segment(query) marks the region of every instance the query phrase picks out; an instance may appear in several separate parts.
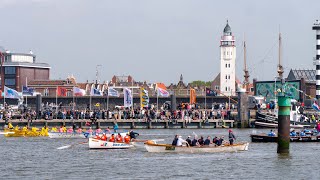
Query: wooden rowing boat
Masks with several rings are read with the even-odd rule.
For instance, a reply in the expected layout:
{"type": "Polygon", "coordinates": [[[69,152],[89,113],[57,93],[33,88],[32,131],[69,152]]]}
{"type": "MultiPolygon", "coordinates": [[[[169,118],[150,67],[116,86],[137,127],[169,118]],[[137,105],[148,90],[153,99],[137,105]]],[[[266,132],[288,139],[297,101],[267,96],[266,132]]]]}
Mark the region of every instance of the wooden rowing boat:
{"type": "Polygon", "coordinates": [[[89,138],[89,148],[92,149],[126,149],[134,147],[132,143],[128,144],[126,143],[122,143],[112,142],[104,141],[92,138],[89,138]]]}
{"type": "Polygon", "coordinates": [[[86,138],[84,134],[85,133],[67,133],[53,132],[49,132],[48,134],[49,138],[70,138],[72,139],[77,138],[75,139],[80,138],[86,138]]]}
{"type": "Polygon", "coordinates": [[[169,144],[158,144],[154,141],[150,140],[145,143],[145,147],[148,152],[163,153],[211,153],[228,152],[247,151],[249,146],[249,142],[238,143],[233,144],[235,145],[226,145],[216,146],[212,145],[200,147],[196,147],[178,146],[173,146],[169,144]]]}
{"type": "Polygon", "coordinates": [[[40,131],[28,130],[30,129],[26,130],[24,130],[18,129],[20,130],[10,129],[5,129],[3,135],[4,133],[5,137],[33,137],[44,136],[48,136],[48,132],[46,131],[40,131]]]}

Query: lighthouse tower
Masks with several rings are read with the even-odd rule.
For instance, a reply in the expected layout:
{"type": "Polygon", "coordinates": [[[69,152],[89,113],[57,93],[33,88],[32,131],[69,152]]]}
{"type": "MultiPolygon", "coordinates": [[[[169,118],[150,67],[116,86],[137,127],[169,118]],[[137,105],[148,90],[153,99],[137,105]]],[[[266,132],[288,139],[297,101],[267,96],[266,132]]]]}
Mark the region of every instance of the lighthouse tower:
{"type": "Polygon", "coordinates": [[[223,95],[228,96],[232,96],[236,94],[235,75],[235,69],[236,63],[235,65],[236,54],[235,39],[233,35],[232,36],[231,28],[228,23],[228,20],[227,23],[223,31],[223,36],[221,37],[220,44],[221,55],[220,74],[220,93],[223,95]]]}
{"type": "Polygon", "coordinates": [[[315,60],[316,64],[316,99],[319,100],[320,100],[320,23],[317,19],[312,28],[312,29],[316,31],[316,56],[315,60]]]}

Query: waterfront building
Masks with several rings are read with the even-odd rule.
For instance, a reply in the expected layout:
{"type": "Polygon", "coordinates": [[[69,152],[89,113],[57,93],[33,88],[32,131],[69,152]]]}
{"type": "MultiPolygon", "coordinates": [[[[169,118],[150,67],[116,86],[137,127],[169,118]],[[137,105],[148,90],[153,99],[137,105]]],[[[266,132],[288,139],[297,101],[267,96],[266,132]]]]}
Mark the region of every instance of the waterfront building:
{"type": "Polygon", "coordinates": [[[50,68],[49,64],[36,62],[36,54],[35,56],[31,50],[29,53],[13,53],[7,50],[5,52],[1,52],[1,57],[3,60],[3,64],[1,70],[0,68],[1,74],[1,80],[0,82],[1,90],[3,90],[3,84],[8,87],[14,89],[18,91],[22,91],[23,86],[34,80],[49,80],[50,74],[50,68]]]}

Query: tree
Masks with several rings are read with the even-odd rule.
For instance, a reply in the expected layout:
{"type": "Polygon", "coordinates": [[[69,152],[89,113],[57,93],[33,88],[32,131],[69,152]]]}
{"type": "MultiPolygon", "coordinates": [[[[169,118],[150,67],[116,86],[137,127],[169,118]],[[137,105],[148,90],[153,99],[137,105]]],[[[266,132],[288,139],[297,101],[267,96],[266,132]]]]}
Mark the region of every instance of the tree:
{"type": "Polygon", "coordinates": [[[212,82],[213,81],[209,81],[205,82],[207,81],[195,80],[197,81],[193,81],[189,84],[194,87],[199,86],[197,87],[202,86],[207,86],[207,87],[211,86],[212,82]]]}

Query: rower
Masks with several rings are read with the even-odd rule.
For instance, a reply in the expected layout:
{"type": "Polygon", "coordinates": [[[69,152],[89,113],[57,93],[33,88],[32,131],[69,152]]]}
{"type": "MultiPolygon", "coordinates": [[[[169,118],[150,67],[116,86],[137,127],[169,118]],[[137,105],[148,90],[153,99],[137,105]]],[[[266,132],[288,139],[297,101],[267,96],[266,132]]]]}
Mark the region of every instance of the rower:
{"type": "Polygon", "coordinates": [[[186,143],[186,141],[182,139],[182,136],[178,136],[178,138],[176,146],[182,146],[183,143],[186,143]]]}
{"type": "Polygon", "coordinates": [[[108,126],[107,129],[106,128],[105,133],[110,134],[111,132],[108,126]]]}
{"type": "Polygon", "coordinates": [[[187,137],[186,141],[188,145],[189,146],[190,146],[192,141],[191,140],[190,138],[192,137],[188,136],[188,139],[187,137]]]}
{"type": "Polygon", "coordinates": [[[93,132],[92,127],[90,127],[87,132],[90,134],[94,133],[93,132]]]}
{"type": "Polygon", "coordinates": [[[293,137],[297,136],[297,134],[294,129],[290,132],[290,136],[295,136],[293,137]]]}
{"type": "Polygon", "coordinates": [[[59,129],[59,133],[63,133],[63,127],[62,125],[59,129]]]}
{"type": "Polygon", "coordinates": [[[99,128],[97,130],[96,128],[96,133],[100,134],[102,130],[99,128]]]}
{"type": "Polygon", "coordinates": [[[52,127],[51,130],[51,132],[58,132],[57,128],[56,127],[52,127]]]}
{"type": "Polygon", "coordinates": [[[73,133],[73,127],[72,129],[71,125],[67,131],[67,133],[73,133]]]}
{"type": "Polygon", "coordinates": [[[82,133],[82,129],[80,127],[77,129],[77,133],[81,134],[82,133]]]}
{"type": "Polygon", "coordinates": [[[140,136],[138,135],[140,134],[132,131],[134,130],[130,130],[129,134],[131,139],[136,139],[136,135],[140,136]]]}
{"type": "Polygon", "coordinates": [[[205,141],[204,140],[204,145],[210,145],[211,141],[211,139],[210,141],[211,137],[209,135],[205,141]]]}
{"type": "Polygon", "coordinates": [[[177,144],[178,139],[178,135],[175,135],[174,139],[172,143],[172,146],[176,146],[177,144]]]}
{"type": "Polygon", "coordinates": [[[107,141],[107,137],[105,133],[104,132],[101,138],[101,140],[106,141],[107,141]]]}
{"type": "Polygon", "coordinates": [[[306,133],[303,131],[302,131],[298,134],[301,136],[306,136],[306,133]]]}
{"type": "Polygon", "coordinates": [[[204,139],[202,135],[200,139],[198,139],[198,142],[201,147],[202,146],[204,145],[204,140],[202,139],[204,139]]]}
{"type": "Polygon", "coordinates": [[[128,143],[129,144],[131,139],[129,135],[127,134],[124,139],[125,143],[128,143]]]}
{"type": "Polygon", "coordinates": [[[62,127],[63,131],[63,132],[67,132],[67,127],[66,129],[65,125],[62,127]]]}
{"type": "Polygon", "coordinates": [[[191,143],[191,146],[198,146],[199,144],[198,145],[198,141],[195,136],[191,143]]]}
{"type": "Polygon", "coordinates": [[[123,139],[120,133],[118,133],[116,140],[116,142],[121,143],[123,142],[123,139]]]}
{"type": "Polygon", "coordinates": [[[11,122],[8,123],[8,128],[11,129],[13,129],[14,128],[11,122]]]}
{"type": "Polygon", "coordinates": [[[115,139],[114,134],[112,134],[109,140],[109,142],[115,142],[115,139]]]}
{"type": "Polygon", "coordinates": [[[99,139],[101,139],[98,133],[97,132],[94,138],[95,139],[101,140],[99,139]]]}

